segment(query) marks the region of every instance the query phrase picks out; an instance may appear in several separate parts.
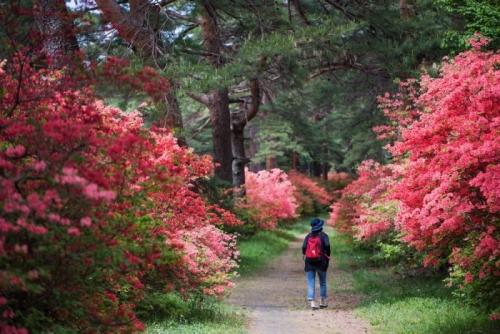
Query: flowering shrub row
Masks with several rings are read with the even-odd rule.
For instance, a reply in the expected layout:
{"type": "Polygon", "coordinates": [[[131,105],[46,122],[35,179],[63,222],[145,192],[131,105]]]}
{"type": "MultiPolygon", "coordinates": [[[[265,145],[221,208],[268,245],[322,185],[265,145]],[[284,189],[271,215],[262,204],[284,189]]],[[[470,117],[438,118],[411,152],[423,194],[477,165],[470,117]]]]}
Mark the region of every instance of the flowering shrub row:
{"type": "Polygon", "coordinates": [[[396,228],[402,235],[401,240],[425,256],[424,264],[428,266],[451,265],[450,285],[458,285],[461,293],[477,301],[489,302],[498,311],[500,271],[500,157],[498,149],[500,145],[500,54],[480,51],[481,46],[487,42],[480,38],[472,41],[473,49],[443,63],[440,77],[434,79],[425,75],[420,79],[421,93],[414,90],[415,85],[408,85],[409,96],[413,96],[411,105],[403,102],[401,95],[393,99],[387,96],[382,101],[386,112],[396,123],[397,127],[380,129],[387,134],[397,134],[400,140],[388,147],[396,162],[386,167],[373,166],[366,175],[366,165],[361,166],[359,179],[346,189],[341,201],[334,206],[333,223],[363,239],[396,228]],[[346,208],[353,205],[351,216],[346,208]]]}
{"type": "Polygon", "coordinates": [[[105,107],[86,86],[74,91],[61,83],[64,71],[32,70],[26,58],[18,57],[10,64],[1,63],[0,75],[0,333],[17,333],[53,331],[71,328],[78,332],[135,332],[145,328],[134,313],[134,305],[151,291],[166,292],[176,290],[188,297],[195,292],[220,296],[231,284],[231,269],[236,267],[235,238],[219,231],[218,224],[241,224],[231,213],[214,206],[208,206],[189,187],[195,178],[208,177],[212,170],[211,158],[197,156],[187,149],[179,147],[172,135],[163,129],[143,130],[141,117],[137,113],[126,115],[116,109],[105,107]]]}

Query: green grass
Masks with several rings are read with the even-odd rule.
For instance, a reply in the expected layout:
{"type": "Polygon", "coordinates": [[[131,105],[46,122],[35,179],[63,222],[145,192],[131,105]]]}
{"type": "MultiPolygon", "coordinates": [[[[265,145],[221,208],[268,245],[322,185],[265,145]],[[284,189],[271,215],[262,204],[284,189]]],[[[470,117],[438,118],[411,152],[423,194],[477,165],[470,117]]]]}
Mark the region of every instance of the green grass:
{"type": "Polygon", "coordinates": [[[243,314],[235,309],[231,309],[226,305],[219,301],[206,306],[202,310],[200,307],[200,312],[205,314],[200,317],[199,315],[192,318],[176,317],[176,319],[151,319],[148,323],[145,334],[161,334],[165,333],[174,334],[216,334],[220,333],[235,334],[243,334],[242,329],[245,323],[243,314]]]}
{"type": "Polygon", "coordinates": [[[489,315],[482,310],[471,306],[465,305],[451,295],[451,291],[443,282],[443,277],[402,277],[394,275],[390,268],[374,268],[370,260],[370,253],[366,250],[356,249],[351,242],[345,242],[345,238],[335,233],[331,233],[332,254],[340,269],[344,271],[345,279],[351,282],[351,292],[365,296],[362,302],[356,310],[357,314],[366,319],[373,325],[375,333],[392,333],[411,334],[415,333],[430,334],[468,334],[478,333],[487,334],[500,333],[500,321],[489,321],[489,315]]]}
{"type": "MultiPolygon", "coordinates": [[[[179,296],[171,295],[159,296],[160,300],[159,304],[164,305],[165,313],[152,311],[146,322],[147,326],[146,334],[157,334],[164,333],[175,334],[179,333],[186,334],[212,334],[226,333],[231,334],[239,334],[244,333],[245,319],[244,313],[234,307],[230,307],[219,300],[208,298],[201,306],[195,301],[184,301],[179,296]],[[166,313],[172,314],[170,317],[166,313]]],[[[240,267],[237,271],[242,275],[250,275],[263,266],[270,260],[280,255],[295,238],[309,229],[309,220],[302,220],[296,224],[281,227],[273,231],[261,231],[246,240],[238,242],[240,250],[240,267]]]]}
{"type": "Polygon", "coordinates": [[[240,266],[237,271],[242,275],[249,275],[265,265],[270,260],[280,255],[287,247],[289,243],[299,235],[309,230],[309,220],[303,220],[296,224],[279,228],[273,231],[259,231],[254,236],[249,239],[239,243],[240,253],[240,266]]]}
{"type": "Polygon", "coordinates": [[[143,333],[150,334],[159,334],[163,333],[176,334],[218,334],[222,333],[233,334],[241,334],[246,333],[237,327],[243,326],[236,323],[227,322],[227,323],[208,322],[185,325],[168,322],[166,323],[154,323],[149,325],[147,330],[143,333]]]}

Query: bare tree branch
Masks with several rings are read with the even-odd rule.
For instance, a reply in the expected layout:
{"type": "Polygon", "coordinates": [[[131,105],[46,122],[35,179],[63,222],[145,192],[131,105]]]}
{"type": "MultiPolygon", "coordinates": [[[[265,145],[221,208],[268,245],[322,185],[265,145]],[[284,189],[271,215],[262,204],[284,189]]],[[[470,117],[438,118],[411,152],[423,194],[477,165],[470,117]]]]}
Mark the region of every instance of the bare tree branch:
{"type": "Polygon", "coordinates": [[[207,105],[210,103],[209,98],[206,94],[202,94],[198,95],[191,92],[187,92],[186,94],[194,100],[203,104],[207,105]]]}
{"type": "Polygon", "coordinates": [[[183,15],[180,14],[169,10],[165,10],[165,15],[168,17],[172,17],[176,18],[193,23],[197,24],[201,24],[201,20],[199,20],[183,15]]]}
{"type": "Polygon", "coordinates": [[[158,48],[153,31],[143,28],[143,17],[140,17],[141,10],[146,10],[142,7],[144,4],[133,1],[129,1],[131,8],[131,15],[127,14],[119,5],[115,0],[95,0],[103,14],[104,18],[105,18],[118,28],[120,36],[129,42],[134,47],[146,53],[150,57],[154,59],[155,57],[164,55],[162,51],[158,48]]]}
{"type": "Polygon", "coordinates": [[[291,0],[297,12],[305,24],[309,26],[311,25],[311,23],[307,18],[301,5],[299,1],[300,0],[291,0]]]}
{"type": "Polygon", "coordinates": [[[354,21],[356,17],[355,14],[349,11],[344,7],[335,1],[333,0],[325,0],[326,2],[343,13],[349,20],[354,21]]]}
{"type": "Polygon", "coordinates": [[[211,119],[209,118],[211,117],[207,117],[206,121],[192,133],[188,140],[189,141],[193,139],[199,133],[208,125],[211,119]]]}

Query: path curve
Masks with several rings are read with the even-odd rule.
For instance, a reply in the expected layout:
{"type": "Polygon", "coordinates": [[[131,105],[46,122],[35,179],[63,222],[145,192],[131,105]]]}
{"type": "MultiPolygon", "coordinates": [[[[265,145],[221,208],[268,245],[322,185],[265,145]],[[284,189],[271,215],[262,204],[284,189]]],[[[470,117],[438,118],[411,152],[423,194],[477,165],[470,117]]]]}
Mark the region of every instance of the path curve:
{"type": "MultiPolygon", "coordinates": [[[[242,308],[248,312],[249,321],[248,334],[299,334],[319,333],[348,334],[368,333],[370,325],[364,320],[356,317],[352,308],[359,303],[361,296],[345,293],[339,293],[331,292],[332,288],[339,284],[346,284],[339,281],[339,272],[332,260],[328,272],[328,286],[329,290],[327,300],[329,308],[312,311],[306,297],[307,284],[302,257],[301,249],[302,241],[305,234],[292,241],[284,253],[272,261],[263,269],[248,277],[240,277],[235,280],[236,286],[227,300],[228,303],[242,308]]],[[[317,286],[316,294],[318,294],[318,281],[317,286]]],[[[340,289],[344,291],[349,289],[340,289]]]]}

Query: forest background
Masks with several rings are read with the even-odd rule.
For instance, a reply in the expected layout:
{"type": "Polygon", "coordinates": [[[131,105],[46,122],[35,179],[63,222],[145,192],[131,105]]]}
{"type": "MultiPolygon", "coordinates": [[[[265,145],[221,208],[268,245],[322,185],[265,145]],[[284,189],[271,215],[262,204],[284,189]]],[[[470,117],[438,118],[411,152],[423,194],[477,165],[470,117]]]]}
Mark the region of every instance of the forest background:
{"type": "Polygon", "coordinates": [[[498,48],[500,8],[498,1],[421,0],[337,1],[184,1],[106,0],[84,1],[15,0],[1,2],[0,170],[1,182],[0,296],[1,332],[74,331],[143,331],[142,317],[148,309],[161,307],[171,312],[163,296],[178,293],[182,298],[203,300],[207,296],[223,296],[237,272],[237,241],[263,229],[273,229],[298,217],[331,211],[330,223],[372,248],[379,258],[398,264],[413,272],[418,268],[449,271],[449,282],[466,301],[486,304],[493,320],[498,318],[499,253],[498,182],[499,113],[498,56],[492,51],[498,48]]]}

